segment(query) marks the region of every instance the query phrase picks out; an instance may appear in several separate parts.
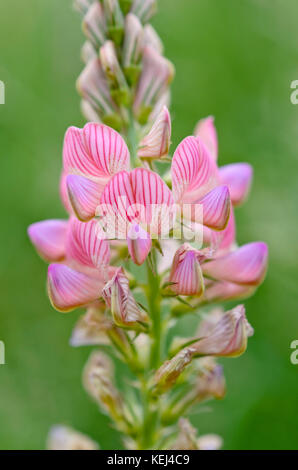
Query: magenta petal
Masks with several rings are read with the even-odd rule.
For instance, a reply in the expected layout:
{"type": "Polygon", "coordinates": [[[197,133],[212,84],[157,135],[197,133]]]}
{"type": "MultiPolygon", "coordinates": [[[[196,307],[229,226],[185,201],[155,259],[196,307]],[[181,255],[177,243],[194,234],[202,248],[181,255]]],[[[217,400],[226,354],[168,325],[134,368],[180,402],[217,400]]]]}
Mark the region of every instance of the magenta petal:
{"type": "Polygon", "coordinates": [[[255,242],[253,243],[247,244],[228,254],[213,260],[204,264],[203,269],[204,274],[216,279],[228,281],[234,283],[248,285],[259,285],[264,278],[267,269],[268,249],[267,245],[262,242],[255,242]]]}
{"type": "Polygon", "coordinates": [[[201,138],[205,144],[215,161],[217,161],[218,153],[218,142],[216,129],[214,123],[214,117],[210,116],[206,118],[199,121],[195,130],[195,136],[201,138]]]}
{"type": "Polygon", "coordinates": [[[132,224],[129,230],[127,239],[128,249],[130,255],[135,264],[142,265],[146,259],[150,251],[152,246],[152,242],[150,237],[148,233],[137,224],[132,224]]]}
{"type": "Polygon", "coordinates": [[[63,259],[65,255],[65,250],[68,222],[67,220],[56,220],[47,220],[35,223],[28,227],[28,234],[31,241],[40,255],[47,261],[59,261],[63,259]]]}
{"type": "Polygon", "coordinates": [[[253,174],[253,170],[250,164],[244,163],[238,163],[226,165],[220,168],[219,171],[221,182],[229,187],[232,202],[235,206],[239,205],[243,203],[247,197],[251,186],[253,174]]]}
{"type": "Polygon", "coordinates": [[[210,228],[218,230],[223,230],[227,225],[229,219],[230,211],[230,197],[229,190],[227,186],[219,186],[211,191],[198,202],[198,204],[201,204],[203,208],[203,221],[204,225],[210,228]]]}
{"type": "Polygon", "coordinates": [[[98,221],[94,220],[87,222],[81,222],[73,217],[70,223],[70,228],[67,243],[67,252],[68,258],[76,261],[83,265],[94,267],[103,271],[107,269],[110,261],[110,253],[109,242],[105,239],[105,235],[98,221]]]}
{"type": "Polygon", "coordinates": [[[69,200],[74,211],[79,220],[85,221],[90,219],[95,216],[97,207],[99,203],[104,184],[100,182],[92,180],[86,177],[77,175],[67,175],[66,182],[69,200]]]}
{"type": "Polygon", "coordinates": [[[204,284],[199,259],[199,252],[192,249],[190,245],[184,244],[177,250],[175,254],[169,279],[171,284],[171,288],[177,295],[194,295],[198,296],[203,294],[204,288],[204,284]]]}
{"type": "Polygon", "coordinates": [[[59,311],[66,312],[70,311],[78,307],[89,304],[101,296],[103,284],[99,277],[93,277],[74,270],[63,264],[50,264],[48,271],[48,291],[51,302],[55,309],[59,311]]]}

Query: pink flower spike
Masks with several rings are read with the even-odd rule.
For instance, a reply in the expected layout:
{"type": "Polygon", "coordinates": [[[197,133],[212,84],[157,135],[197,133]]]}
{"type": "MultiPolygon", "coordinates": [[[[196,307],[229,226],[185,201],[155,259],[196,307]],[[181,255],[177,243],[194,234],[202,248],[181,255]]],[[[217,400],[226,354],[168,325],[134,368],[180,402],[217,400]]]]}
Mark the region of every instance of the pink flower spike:
{"type": "Polygon", "coordinates": [[[194,295],[199,296],[203,294],[204,288],[204,283],[200,263],[200,253],[196,250],[192,249],[190,245],[184,244],[177,250],[175,254],[169,279],[169,283],[173,283],[170,287],[177,295],[194,295]]]}
{"type": "Polygon", "coordinates": [[[219,186],[212,190],[197,203],[201,204],[203,209],[203,221],[204,225],[210,228],[217,230],[223,230],[227,226],[230,214],[230,210],[231,204],[229,190],[227,186],[219,186]]]}
{"type": "Polygon", "coordinates": [[[74,260],[83,265],[97,268],[102,272],[106,272],[110,261],[110,251],[109,242],[105,239],[105,235],[98,221],[92,220],[86,223],[80,222],[73,216],[70,221],[70,227],[67,242],[67,252],[68,258],[74,260]]]}
{"type": "Polygon", "coordinates": [[[65,256],[65,249],[67,233],[68,221],[64,220],[54,220],[47,220],[31,224],[28,228],[28,234],[31,241],[42,258],[49,262],[61,261],[65,256]]]}
{"type": "Polygon", "coordinates": [[[195,130],[194,135],[202,140],[208,149],[214,160],[217,161],[218,155],[218,143],[217,132],[214,123],[214,119],[213,115],[203,119],[199,121],[197,125],[195,130]]]}
{"type": "Polygon", "coordinates": [[[48,293],[52,304],[55,309],[62,312],[67,312],[79,307],[89,304],[100,297],[103,287],[103,283],[100,277],[90,276],[81,272],[76,271],[65,265],[61,264],[50,264],[48,271],[48,293]]]}
{"type": "Polygon", "coordinates": [[[235,164],[225,165],[219,169],[220,178],[222,183],[228,186],[230,191],[232,203],[235,206],[241,205],[246,199],[249,193],[251,186],[253,174],[253,170],[250,164],[244,163],[237,163],[235,164]]]}
{"type": "Polygon", "coordinates": [[[266,244],[262,242],[253,242],[245,245],[228,254],[224,255],[204,264],[203,269],[204,274],[218,280],[222,280],[238,284],[257,286],[263,281],[267,268],[268,252],[268,248],[266,244]]]}
{"type": "MultiPolygon", "coordinates": [[[[103,179],[96,181],[86,177],[78,175],[68,175],[66,179],[66,183],[68,196],[70,202],[73,210],[79,220],[83,221],[87,221],[94,217],[96,213],[96,209],[99,203],[101,194],[104,187],[104,181],[103,179]]],[[[107,178],[106,182],[109,180],[107,178]]]]}
{"type": "Polygon", "coordinates": [[[187,137],[180,143],[175,152],[173,157],[171,169],[173,189],[173,195],[176,202],[182,204],[188,204],[196,202],[217,186],[219,179],[216,165],[202,141],[194,137],[187,137]]]}
{"type": "Polygon", "coordinates": [[[168,155],[168,153],[171,141],[171,120],[169,112],[166,106],[164,106],[153,125],[149,133],[143,139],[140,143],[138,154],[140,158],[158,159],[168,155]]]}
{"type": "Polygon", "coordinates": [[[243,305],[239,305],[232,310],[226,312],[215,326],[210,335],[200,340],[196,343],[189,347],[195,355],[211,356],[238,357],[246,351],[248,337],[253,336],[254,330],[248,322],[245,315],[245,309],[243,305]]]}
{"type": "Polygon", "coordinates": [[[135,264],[142,265],[146,259],[152,247],[152,243],[151,239],[149,235],[140,225],[136,224],[132,224],[129,230],[127,238],[128,250],[131,257],[135,264]]]}

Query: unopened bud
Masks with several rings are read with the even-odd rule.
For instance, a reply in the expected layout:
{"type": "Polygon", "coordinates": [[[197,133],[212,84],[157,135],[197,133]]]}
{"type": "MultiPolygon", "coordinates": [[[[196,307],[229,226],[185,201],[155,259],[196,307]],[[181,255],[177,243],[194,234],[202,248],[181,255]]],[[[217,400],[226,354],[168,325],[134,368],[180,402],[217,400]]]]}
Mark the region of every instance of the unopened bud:
{"type": "Polygon", "coordinates": [[[144,46],[148,45],[152,47],[158,52],[161,54],[163,53],[164,47],[162,42],[159,36],[154,28],[150,24],[146,24],[144,28],[144,46]]]}
{"type": "Polygon", "coordinates": [[[165,392],[171,388],[176,382],[186,367],[191,361],[193,356],[190,350],[186,348],[181,351],[175,356],[171,359],[167,361],[160,367],[156,373],[154,378],[154,382],[156,389],[157,393],[161,393],[165,392]]]}
{"type": "Polygon", "coordinates": [[[197,430],[192,426],[188,419],[182,418],[178,422],[179,429],[179,433],[177,438],[173,446],[172,445],[172,450],[199,450],[198,443],[197,430]]]}
{"type": "Polygon", "coordinates": [[[171,120],[170,115],[168,110],[165,106],[158,116],[153,125],[150,131],[142,140],[139,147],[138,154],[139,158],[159,159],[168,155],[168,153],[171,141],[171,120]]]}
{"type": "Polygon", "coordinates": [[[171,285],[170,287],[172,291],[179,295],[194,295],[199,296],[203,294],[204,290],[204,282],[200,264],[201,256],[200,252],[194,249],[189,244],[185,244],[178,248],[175,254],[169,279],[171,285]]]}
{"type": "Polygon", "coordinates": [[[141,57],[143,45],[143,28],[138,18],[134,14],[129,13],[126,17],[125,24],[125,34],[122,57],[122,63],[124,67],[125,76],[131,85],[136,83],[139,76],[141,70],[141,66],[139,64],[141,57]]]}
{"type": "Polygon", "coordinates": [[[104,44],[106,37],[106,22],[104,13],[103,8],[100,2],[96,1],[92,3],[92,4],[84,17],[83,24],[83,32],[95,47],[97,48],[104,44]]]}
{"type": "Polygon", "coordinates": [[[75,9],[79,11],[81,14],[85,15],[92,4],[94,0],[74,0],[74,5],[75,9]]]}
{"type": "Polygon", "coordinates": [[[156,12],[157,8],[157,5],[156,0],[134,0],[131,10],[135,15],[139,17],[143,24],[144,23],[148,22],[151,18],[156,12]]]}
{"type": "Polygon", "coordinates": [[[102,66],[110,83],[111,95],[115,102],[119,105],[123,105],[127,106],[130,100],[130,96],[128,86],[118,60],[116,50],[113,41],[106,41],[106,43],[101,47],[100,52],[100,58],[102,66]]]}
{"type": "Polygon", "coordinates": [[[107,333],[112,327],[112,321],[104,313],[105,305],[103,302],[98,305],[89,307],[87,311],[79,320],[76,325],[74,329],[70,340],[70,344],[75,347],[79,346],[100,345],[106,345],[110,343],[107,333]]]}
{"type": "Polygon", "coordinates": [[[123,14],[120,7],[118,0],[103,0],[104,10],[107,21],[108,33],[109,37],[118,45],[121,45],[124,29],[124,23],[123,14]]]}

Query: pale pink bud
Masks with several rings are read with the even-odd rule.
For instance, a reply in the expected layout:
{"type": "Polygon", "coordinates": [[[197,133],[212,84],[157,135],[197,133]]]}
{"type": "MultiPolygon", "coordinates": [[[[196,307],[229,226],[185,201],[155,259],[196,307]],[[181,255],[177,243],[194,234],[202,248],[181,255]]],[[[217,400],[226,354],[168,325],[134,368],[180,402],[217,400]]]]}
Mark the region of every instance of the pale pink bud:
{"type": "Polygon", "coordinates": [[[50,450],[99,450],[99,445],[87,436],[69,427],[61,425],[57,425],[52,427],[49,433],[47,440],[47,449],[50,450]]]}
{"type": "Polygon", "coordinates": [[[110,92],[106,77],[101,65],[99,58],[95,58],[88,62],[88,63],[80,75],[77,81],[77,89],[84,99],[88,101],[92,107],[100,116],[104,116],[113,114],[116,108],[110,96],[110,92]]]}
{"type": "Polygon", "coordinates": [[[91,42],[87,40],[84,44],[81,51],[81,57],[84,63],[87,64],[89,61],[94,59],[97,58],[97,54],[95,49],[91,42]]]}
{"type": "Polygon", "coordinates": [[[175,254],[170,274],[169,281],[171,284],[170,288],[178,295],[194,295],[198,296],[203,294],[204,288],[204,283],[200,264],[201,254],[197,251],[187,244],[185,244],[178,248],[175,254]]]}
{"type": "Polygon", "coordinates": [[[114,370],[112,361],[108,356],[99,351],[94,351],[89,358],[83,372],[83,383],[86,390],[95,401],[116,420],[122,419],[123,414],[123,403],[120,395],[114,384],[114,370]]]}
{"type": "Polygon", "coordinates": [[[101,123],[101,120],[98,113],[95,110],[91,104],[86,100],[81,100],[81,104],[80,105],[82,114],[86,119],[86,120],[90,122],[101,123]]]}
{"type": "Polygon", "coordinates": [[[112,327],[112,321],[104,314],[105,306],[105,302],[98,302],[98,304],[89,307],[86,313],[82,316],[79,319],[73,330],[72,335],[70,340],[70,344],[75,347],[81,346],[102,345],[106,345],[110,343],[107,333],[112,327]]]}
{"type": "Polygon", "coordinates": [[[143,59],[143,70],[139,82],[134,105],[134,110],[138,118],[141,123],[146,123],[149,116],[152,111],[154,106],[162,95],[166,92],[174,76],[174,67],[168,60],[163,57],[151,46],[147,46],[144,48],[143,59]]]}
{"type": "Polygon", "coordinates": [[[75,9],[77,9],[80,13],[85,14],[86,14],[89,8],[92,4],[94,0],[74,0],[74,5],[75,9]]]}
{"type": "Polygon", "coordinates": [[[170,115],[168,110],[165,105],[155,121],[150,131],[142,140],[140,144],[138,152],[138,156],[141,158],[158,159],[168,155],[169,148],[171,143],[171,120],[170,115]]]}
{"type": "Polygon", "coordinates": [[[129,92],[127,83],[124,75],[119,63],[114,43],[109,39],[100,49],[100,58],[102,66],[110,83],[111,87],[111,94],[113,98],[118,105],[125,104],[129,104],[129,92]]]}
{"type": "Polygon", "coordinates": [[[195,401],[198,402],[212,398],[221,399],[225,396],[226,392],[226,383],[225,378],[223,372],[223,367],[215,362],[212,358],[205,358],[209,360],[200,364],[201,369],[199,374],[195,388],[195,401]]]}
{"type": "Polygon", "coordinates": [[[140,328],[141,324],[148,321],[147,315],[140,308],[134,298],[129,288],[129,281],[120,267],[117,271],[113,278],[106,284],[102,292],[102,295],[107,305],[111,309],[111,313],[114,321],[117,326],[131,328],[140,328]]]}
{"type": "Polygon", "coordinates": [[[132,64],[137,64],[140,60],[142,51],[143,41],[143,28],[138,18],[134,14],[130,13],[126,16],[125,23],[125,34],[122,55],[122,62],[124,67],[128,67],[132,64]]]}
{"type": "Polygon", "coordinates": [[[162,42],[159,36],[156,31],[152,26],[151,24],[147,24],[144,28],[144,45],[148,45],[151,46],[161,54],[163,54],[164,47],[162,42]]]}
{"type": "Polygon", "coordinates": [[[127,244],[129,253],[134,263],[138,265],[142,265],[146,259],[150,251],[152,246],[152,242],[150,236],[140,225],[136,224],[132,224],[128,232],[127,239],[127,244]]]}
{"type": "Polygon", "coordinates": [[[131,12],[138,16],[143,23],[145,23],[149,21],[151,17],[155,14],[157,7],[156,0],[134,0],[131,10],[131,12]]]}
{"type": "Polygon", "coordinates": [[[104,13],[103,8],[100,2],[96,1],[91,5],[86,14],[83,21],[83,30],[86,35],[93,45],[97,48],[102,45],[105,41],[106,35],[106,22],[104,13]]]}
{"type": "Polygon", "coordinates": [[[165,392],[171,388],[176,382],[186,367],[191,361],[193,356],[192,352],[186,348],[181,350],[178,354],[171,359],[167,361],[160,367],[156,373],[154,378],[154,382],[157,393],[161,393],[165,392]]]}
{"type": "Polygon", "coordinates": [[[215,326],[210,335],[202,339],[190,346],[193,355],[212,356],[216,356],[235,357],[239,356],[245,352],[247,345],[247,338],[253,335],[253,329],[246,319],[245,313],[245,309],[243,305],[239,305],[230,311],[225,313],[223,317],[215,326]]]}

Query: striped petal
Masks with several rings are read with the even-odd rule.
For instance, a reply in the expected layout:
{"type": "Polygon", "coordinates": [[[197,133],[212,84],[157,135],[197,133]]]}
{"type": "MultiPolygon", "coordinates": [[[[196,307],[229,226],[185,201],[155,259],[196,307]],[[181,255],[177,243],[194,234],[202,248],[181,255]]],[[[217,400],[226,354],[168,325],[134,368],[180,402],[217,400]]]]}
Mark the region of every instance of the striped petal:
{"type": "Polygon", "coordinates": [[[244,163],[237,163],[235,164],[225,165],[219,169],[220,178],[221,182],[229,187],[232,202],[235,207],[243,203],[246,199],[249,193],[251,186],[253,174],[253,170],[250,164],[244,163]]]}
{"type": "Polygon", "coordinates": [[[171,137],[171,120],[169,112],[165,105],[153,125],[149,133],[143,139],[140,143],[140,146],[138,152],[138,157],[143,158],[158,159],[164,156],[167,156],[169,150],[171,137]]]}
{"type": "Polygon", "coordinates": [[[92,302],[101,296],[103,284],[102,280],[98,277],[93,277],[72,269],[66,265],[60,264],[50,264],[48,271],[48,293],[52,304],[55,309],[62,312],[68,312],[78,307],[86,305],[92,302]]]}
{"type": "Polygon", "coordinates": [[[170,283],[172,283],[171,288],[177,295],[194,295],[199,296],[203,294],[204,289],[204,285],[202,273],[199,260],[200,259],[200,255],[198,251],[191,249],[190,245],[184,244],[177,250],[175,254],[169,279],[170,283]]]}
{"type": "Polygon", "coordinates": [[[74,173],[101,178],[110,177],[118,172],[129,168],[129,160],[130,158],[128,149],[122,137],[116,131],[105,125],[96,123],[87,123],[83,129],[72,127],[69,128],[65,136],[63,154],[64,170],[70,173],[74,173]]]}
{"type": "Polygon", "coordinates": [[[220,231],[216,231],[204,226],[204,243],[211,246],[211,248],[215,251],[217,255],[224,252],[230,251],[235,248],[236,236],[236,230],[234,210],[232,204],[230,207],[230,214],[229,218],[228,223],[225,229],[220,231]]]}
{"type": "Polygon", "coordinates": [[[28,228],[28,234],[31,241],[42,258],[48,261],[53,262],[62,260],[65,256],[66,241],[68,226],[68,221],[64,220],[58,220],[55,219],[51,220],[47,220],[31,224],[28,228]]]}
{"type": "Polygon", "coordinates": [[[152,242],[150,237],[148,233],[144,230],[137,224],[132,224],[129,230],[127,239],[128,249],[130,255],[135,264],[142,265],[146,259],[150,251],[152,246],[152,242]]]}
{"type": "Polygon", "coordinates": [[[80,221],[87,221],[94,217],[96,213],[96,209],[99,204],[100,198],[104,187],[109,178],[103,178],[94,180],[80,175],[68,175],[66,179],[66,183],[68,195],[68,200],[69,200],[73,210],[80,221]]]}
{"type": "Polygon", "coordinates": [[[245,245],[228,254],[224,255],[204,264],[203,269],[204,274],[218,280],[222,280],[238,284],[251,285],[257,286],[263,281],[267,268],[268,252],[268,248],[266,244],[262,242],[253,242],[245,245]]]}
{"type": "Polygon", "coordinates": [[[230,357],[238,357],[246,351],[248,337],[252,336],[254,332],[252,327],[248,322],[245,315],[245,309],[243,305],[239,305],[229,312],[226,312],[216,325],[210,335],[194,344],[190,347],[195,355],[217,356],[230,357]]]}
{"type": "Polygon", "coordinates": [[[214,116],[210,116],[206,118],[199,121],[196,127],[194,135],[202,140],[206,146],[214,160],[217,161],[218,155],[218,143],[217,132],[214,123],[214,116]]]}
{"type": "Polygon", "coordinates": [[[203,221],[204,225],[210,228],[217,230],[223,230],[227,226],[230,214],[230,210],[231,204],[229,190],[227,186],[219,186],[212,190],[197,203],[201,204],[203,209],[203,221]]]}
{"type": "Polygon", "coordinates": [[[174,200],[179,203],[191,203],[195,202],[204,196],[208,192],[216,186],[218,182],[218,174],[216,166],[203,142],[195,137],[186,137],[177,148],[173,157],[171,170],[173,190],[174,200]]]}
{"type": "Polygon", "coordinates": [[[109,242],[105,239],[105,235],[99,223],[94,219],[86,223],[81,222],[73,217],[70,222],[70,226],[67,243],[67,254],[69,259],[72,259],[83,265],[94,267],[102,271],[107,270],[110,260],[110,253],[109,242]]]}
{"type": "Polygon", "coordinates": [[[113,277],[104,287],[102,295],[111,311],[115,324],[121,327],[125,326],[128,327],[133,327],[135,323],[148,321],[147,315],[142,311],[136,302],[129,288],[129,283],[128,279],[120,268],[113,277]]]}

